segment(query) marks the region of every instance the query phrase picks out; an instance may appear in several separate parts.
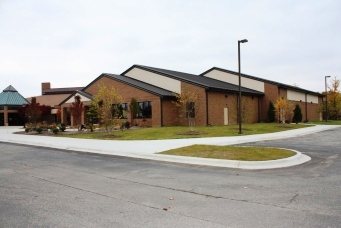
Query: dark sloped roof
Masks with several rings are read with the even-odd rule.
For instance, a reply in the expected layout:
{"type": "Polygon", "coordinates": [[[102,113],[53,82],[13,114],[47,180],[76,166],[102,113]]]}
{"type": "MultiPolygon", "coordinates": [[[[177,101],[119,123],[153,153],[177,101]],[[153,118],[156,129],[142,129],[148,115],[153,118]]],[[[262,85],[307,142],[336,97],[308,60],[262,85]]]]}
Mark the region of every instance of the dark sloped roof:
{"type": "Polygon", "coordinates": [[[17,92],[17,90],[11,85],[8,86],[8,87],[3,90],[3,92],[17,92]]]}
{"type": "Polygon", "coordinates": [[[78,90],[76,91],[75,91],[67,97],[61,102],[57,105],[60,106],[72,97],[76,95],[74,94],[78,94],[77,93],[87,98],[92,100],[92,95],[83,91],[78,90]]]}
{"type": "Polygon", "coordinates": [[[64,94],[72,94],[74,91],[81,90],[85,87],[69,87],[67,88],[58,88],[44,89],[43,88],[42,93],[43,95],[47,95],[64,94]]]}
{"type": "Polygon", "coordinates": [[[169,91],[159,87],[140,81],[126,76],[113,74],[107,73],[102,73],[102,74],[87,86],[83,89],[83,91],[85,90],[95,82],[101,78],[106,77],[120,82],[136,88],[147,92],[161,97],[173,97],[175,96],[172,91],[169,91]]]}
{"type": "Polygon", "coordinates": [[[143,82],[132,78],[120,75],[110,74],[105,74],[105,76],[107,76],[116,80],[134,87],[140,89],[154,94],[160,96],[174,96],[174,94],[172,91],[166,90],[162,88],[143,82]]]}
{"type": "Polygon", "coordinates": [[[6,89],[5,88],[1,94],[0,92],[0,105],[4,105],[9,106],[7,105],[15,106],[19,106],[29,104],[29,103],[23,96],[18,93],[16,89],[12,86],[8,86],[6,89]]]}
{"type": "MultiPolygon", "coordinates": [[[[130,68],[124,72],[123,71],[122,75],[126,73],[135,67],[148,71],[158,74],[162,75],[192,84],[202,87],[209,90],[227,91],[232,92],[238,92],[240,88],[236,85],[218,80],[203,76],[200,76],[192,74],[180,72],[169,70],[151,67],[139,65],[135,65],[130,68]]],[[[264,93],[254,90],[242,87],[241,89],[242,93],[245,93],[255,95],[264,95],[264,93]]]]}
{"type": "MultiPolygon", "coordinates": [[[[259,81],[265,82],[271,84],[277,85],[278,87],[290,89],[296,91],[305,93],[319,96],[323,96],[322,94],[312,91],[307,90],[302,88],[289,85],[278,82],[265,79],[253,76],[246,74],[241,73],[241,76],[247,78],[253,79],[259,81]]],[[[212,68],[206,71],[199,75],[203,76],[208,73],[214,70],[216,70],[228,73],[233,74],[238,76],[239,74],[240,73],[229,70],[224,69],[216,67],[212,67],[212,68]]]]}

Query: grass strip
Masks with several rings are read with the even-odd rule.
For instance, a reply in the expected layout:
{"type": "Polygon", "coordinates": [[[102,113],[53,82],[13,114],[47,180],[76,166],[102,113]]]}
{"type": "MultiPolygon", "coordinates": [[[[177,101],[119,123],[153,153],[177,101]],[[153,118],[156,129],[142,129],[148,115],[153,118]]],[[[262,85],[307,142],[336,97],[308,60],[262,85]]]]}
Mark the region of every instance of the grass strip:
{"type": "MultiPolygon", "coordinates": [[[[202,126],[194,128],[195,134],[189,133],[189,128],[185,126],[167,127],[162,127],[142,128],[131,130],[115,131],[110,135],[105,132],[89,132],[66,134],[59,134],[55,136],[60,137],[64,137],[79,138],[92,139],[115,140],[148,140],[171,139],[191,138],[214,137],[241,136],[238,132],[238,125],[230,125],[226,126],[216,126],[202,127],[202,126]]],[[[309,127],[313,125],[293,124],[286,124],[264,123],[256,123],[254,124],[243,124],[243,135],[248,135],[270,133],[283,131],[307,127],[309,127]]]]}
{"type": "Polygon", "coordinates": [[[203,145],[193,145],[189,146],[180,148],[166,151],[159,153],[160,154],[183,156],[196,157],[205,158],[224,159],[228,160],[251,161],[261,161],[274,160],[291,157],[297,153],[290,150],[276,148],[260,147],[223,146],[203,145]]]}

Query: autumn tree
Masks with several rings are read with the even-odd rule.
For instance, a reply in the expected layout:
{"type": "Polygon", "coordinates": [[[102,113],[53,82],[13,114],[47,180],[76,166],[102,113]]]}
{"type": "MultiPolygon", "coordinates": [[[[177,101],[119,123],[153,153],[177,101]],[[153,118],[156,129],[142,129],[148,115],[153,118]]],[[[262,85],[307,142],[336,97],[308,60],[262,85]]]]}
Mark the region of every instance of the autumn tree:
{"type": "Polygon", "coordinates": [[[139,112],[140,108],[139,106],[136,98],[132,98],[129,106],[130,111],[132,120],[134,120],[137,116],[139,112]]]}
{"type": "Polygon", "coordinates": [[[39,103],[36,102],[36,97],[32,97],[31,102],[31,104],[27,107],[25,111],[25,115],[28,121],[32,123],[36,126],[38,120],[41,116],[42,112],[39,108],[39,103]]]}
{"type": "Polygon", "coordinates": [[[285,121],[291,119],[291,118],[293,111],[293,106],[292,102],[289,101],[285,99],[280,97],[281,98],[278,98],[274,106],[276,110],[279,115],[279,121],[283,123],[285,123],[285,121]]]}
{"type": "Polygon", "coordinates": [[[337,119],[340,112],[341,106],[341,95],[339,89],[340,84],[340,80],[335,77],[331,80],[331,82],[328,86],[329,91],[328,92],[327,96],[328,96],[328,115],[330,119],[334,119],[335,120],[337,119]]]}
{"type": "Polygon", "coordinates": [[[84,107],[82,102],[81,101],[81,97],[79,95],[75,95],[77,96],[74,96],[74,101],[70,106],[70,113],[73,118],[74,122],[74,125],[77,125],[80,132],[81,128],[81,118],[84,111],[84,107]]]}
{"type": "Polygon", "coordinates": [[[295,106],[293,120],[292,118],[292,122],[298,124],[300,122],[302,122],[302,112],[300,107],[297,103],[295,106]]]}
{"type": "Polygon", "coordinates": [[[268,120],[270,123],[275,121],[276,119],[276,110],[274,105],[272,101],[269,102],[268,115],[268,120]]]}
{"type": "Polygon", "coordinates": [[[106,85],[102,84],[99,88],[98,93],[95,95],[92,103],[95,105],[98,111],[98,117],[101,123],[104,125],[106,130],[110,135],[114,127],[118,124],[118,120],[121,118],[119,109],[121,104],[122,104],[122,98],[116,91],[114,87],[107,87],[106,85]]]}
{"type": "Polygon", "coordinates": [[[61,107],[59,106],[57,111],[56,114],[57,119],[57,123],[60,123],[61,121],[61,107]]]}
{"type": "Polygon", "coordinates": [[[190,130],[192,132],[194,131],[195,121],[196,114],[198,113],[200,104],[200,100],[198,94],[194,91],[190,91],[186,88],[182,88],[181,90],[181,94],[175,94],[176,98],[176,101],[174,102],[175,106],[179,111],[179,118],[182,119],[187,119],[190,130]]]}

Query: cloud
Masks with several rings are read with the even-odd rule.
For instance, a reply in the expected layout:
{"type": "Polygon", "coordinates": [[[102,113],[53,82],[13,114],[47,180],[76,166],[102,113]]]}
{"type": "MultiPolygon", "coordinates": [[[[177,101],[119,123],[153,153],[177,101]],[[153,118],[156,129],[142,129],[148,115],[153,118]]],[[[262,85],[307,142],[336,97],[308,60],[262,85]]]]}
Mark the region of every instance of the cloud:
{"type": "Polygon", "coordinates": [[[259,77],[290,84],[297,83],[302,87],[314,91],[324,91],[324,75],[340,76],[340,68],[341,47],[337,44],[341,37],[339,26],[341,5],[338,1],[251,1],[238,2],[217,0],[213,1],[95,1],[62,1],[58,0],[44,1],[12,1],[0,2],[0,72],[1,84],[4,88],[11,84],[25,96],[39,95],[41,82],[49,81],[55,87],[85,86],[103,72],[120,74],[133,64],[140,64],[197,74],[201,73],[210,68],[216,66],[232,70],[238,70],[237,55],[237,41],[246,38],[250,41],[241,45],[242,72],[259,77]]]}

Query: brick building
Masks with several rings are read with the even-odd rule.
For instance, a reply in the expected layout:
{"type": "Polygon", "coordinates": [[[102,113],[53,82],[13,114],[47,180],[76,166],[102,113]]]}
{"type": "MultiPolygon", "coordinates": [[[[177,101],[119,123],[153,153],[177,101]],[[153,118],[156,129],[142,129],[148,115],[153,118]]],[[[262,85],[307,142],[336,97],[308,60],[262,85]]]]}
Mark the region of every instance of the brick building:
{"type": "MultiPolygon", "coordinates": [[[[138,65],[134,65],[119,75],[103,73],[83,89],[76,91],[59,104],[62,108],[62,122],[66,122],[66,117],[75,95],[79,95],[86,109],[82,119],[82,123],[87,123],[87,117],[86,115],[87,107],[91,104],[92,96],[97,93],[100,85],[113,86],[123,99],[122,108],[129,113],[129,105],[132,98],[136,98],[140,107],[140,111],[137,117],[132,119],[131,115],[126,115],[124,120],[136,123],[140,125],[153,126],[163,126],[186,125],[186,122],[177,118],[179,112],[173,103],[176,99],[176,94],[180,94],[184,88],[190,91],[195,91],[199,98],[198,102],[194,105],[197,110],[195,118],[196,125],[206,126],[207,125],[225,125],[237,123],[238,92],[238,73],[214,67],[200,75],[195,75],[181,72],[138,65]]],[[[302,110],[304,119],[317,120],[320,118],[318,111],[319,104],[322,102],[322,94],[317,93],[299,88],[243,74],[242,75],[242,99],[244,118],[244,122],[251,122],[266,121],[269,101],[275,102],[279,96],[292,101],[300,105],[302,110]]]]}
{"type": "MultiPolygon", "coordinates": [[[[51,108],[51,114],[44,117],[43,121],[47,121],[49,123],[57,122],[57,117],[56,115],[58,110],[59,104],[76,91],[83,89],[85,87],[76,87],[56,88],[52,88],[50,82],[43,82],[41,85],[41,95],[35,96],[34,97],[36,98],[36,102],[42,105],[50,106],[51,108]]],[[[72,123],[70,121],[70,116],[66,116],[66,119],[64,123],[68,124],[72,123]]],[[[32,98],[32,97],[28,98],[26,98],[30,103],[32,98]]]]}
{"type": "MultiPolygon", "coordinates": [[[[260,101],[260,120],[265,121],[267,120],[267,113],[270,101],[274,102],[280,97],[289,101],[296,105],[297,104],[299,105],[302,111],[303,120],[321,120],[322,117],[319,111],[320,104],[322,104],[323,99],[323,95],[319,93],[307,90],[297,87],[293,86],[248,75],[244,74],[241,74],[241,83],[243,87],[249,88],[264,93],[264,95],[260,101]]],[[[212,78],[230,83],[237,85],[238,83],[238,73],[228,70],[220,68],[214,67],[201,74],[203,76],[212,78]]]]}

